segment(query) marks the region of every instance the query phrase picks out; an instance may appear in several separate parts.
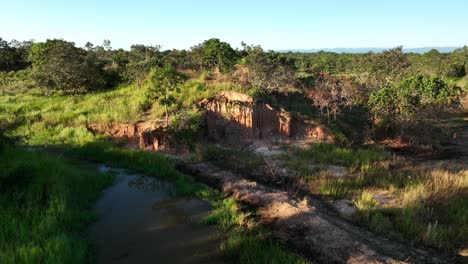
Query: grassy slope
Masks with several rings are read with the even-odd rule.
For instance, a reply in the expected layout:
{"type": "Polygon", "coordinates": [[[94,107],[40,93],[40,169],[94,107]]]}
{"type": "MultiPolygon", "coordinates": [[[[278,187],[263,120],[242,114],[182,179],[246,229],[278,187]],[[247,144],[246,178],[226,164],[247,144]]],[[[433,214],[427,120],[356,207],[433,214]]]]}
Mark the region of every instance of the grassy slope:
{"type": "MultiPolygon", "coordinates": [[[[375,232],[390,233],[397,230],[415,241],[445,249],[453,249],[461,245],[466,234],[467,200],[462,196],[442,196],[452,200],[443,199],[441,203],[430,204],[429,193],[434,191],[431,186],[438,186],[433,182],[440,182],[452,176],[434,176],[412,172],[401,172],[389,171],[387,167],[372,163],[382,159],[381,153],[362,151],[354,151],[325,146],[324,149],[311,149],[302,153],[296,152],[295,164],[287,164],[297,169],[304,168],[304,176],[314,192],[335,197],[353,197],[362,214],[362,222],[367,223],[375,232]],[[348,180],[335,179],[309,171],[306,166],[310,161],[322,163],[341,164],[347,166],[352,170],[361,170],[359,176],[348,180]],[[367,190],[378,188],[393,191],[399,198],[399,207],[383,208],[369,195],[367,190]],[[440,218],[445,214],[449,217],[440,218]]],[[[25,121],[12,134],[22,137],[24,143],[33,145],[52,144],[67,144],[77,146],[86,146],[86,151],[91,151],[89,143],[100,141],[101,137],[96,137],[86,130],[85,125],[89,123],[134,122],[139,120],[159,117],[163,112],[161,107],[156,103],[147,102],[145,98],[147,87],[139,89],[129,86],[114,90],[76,96],[67,96],[57,95],[45,97],[33,90],[26,93],[11,94],[0,97],[0,118],[25,121]],[[149,105],[149,111],[143,111],[149,105]]],[[[246,92],[239,87],[227,83],[207,84],[202,76],[186,83],[177,96],[177,101],[171,111],[192,109],[195,103],[221,90],[234,90],[246,92]]],[[[247,231],[254,234],[243,239],[246,229],[241,232],[233,232],[226,244],[227,251],[241,259],[255,259],[248,256],[256,253],[248,250],[258,245],[269,247],[268,242],[261,244],[256,240],[265,241],[261,231],[247,231]],[[238,250],[228,250],[236,247],[238,250]]],[[[106,146],[107,151],[97,160],[109,162],[117,161],[123,165],[133,167],[125,161],[139,159],[150,163],[135,163],[140,167],[132,169],[155,170],[161,169],[161,165],[155,165],[148,160],[143,153],[118,153],[117,149],[109,150],[106,146]]],[[[240,217],[229,213],[232,207],[222,203],[219,208],[226,207],[227,213],[222,213],[219,222],[232,221],[239,222],[240,217]]],[[[178,189],[183,193],[191,194],[197,187],[192,183],[186,183],[184,179],[178,189]]],[[[454,175],[465,180],[455,183],[458,188],[467,188],[466,174],[454,175]]],[[[97,153],[84,152],[81,156],[96,157],[97,153]]],[[[262,254],[271,255],[268,250],[255,250],[262,254]]],[[[142,171],[156,175],[161,175],[156,171],[142,171]]],[[[447,193],[450,189],[445,189],[440,193],[447,193]]]]}
{"type": "MultiPolygon", "coordinates": [[[[150,104],[151,108],[145,112],[142,106],[149,103],[145,100],[146,87],[139,90],[129,86],[110,91],[76,96],[55,95],[47,97],[33,90],[26,93],[8,94],[0,97],[0,119],[21,121],[15,131],[9,131],[10,135],[19,136],[24,145],[53,145],[79,159],[84,158],[134,170],[151,176],[162,177],[174,183],[180,195],[194,195],[210,201],[214,208],[213,214],[206,221],[226,230],[228,237],[222,248],[230,260],[239,263],[306,263],[307,261],[290,252],[272,239],[267,230],[254,224],[248,219],[247,215],[239,211],[235,202],[177,172],[161,154],[120,149],[106,142],[102,137],[93,135],[84,127],[89,123],[133,122],[143,119],[149,119],[161,116],[162,108],[156,103],[150,104]]],[[[76,235],[92,217],[87,208],[99,191],[110,180],[105,177],[99,178],[96,173],[73,166],[60,158],[51,158],[31,152],[9,148],[1,154],[9,158],[0,160],[1,171],[0,186],[5,186],[10,182],[20,182],[16,189],[8,188],[1,195],[2,208],[9,208],[3,212],[0,251],[1,263],[82,263],[87,259],[87,243],[76,235]],[[26,193],[18,201],[10,202],[11,197],[15,197],[19,193],[26,193]],[[17,227],[24,231],[17,234],[13,232],[17,227]],[[22,185],[23,177],[29,180],[27,185],[22,185]],[[68,199],[72,199],[77,207],[72,207],[68,199]],[[28,206],[23,207],[19,206],[27,202],[28,206]],[[34,218],[23,218],[25,214],[34,218]],[[30,239],[31,234],[35,234],[34,239],[30,239]]],[[[193,108],[193,104],[221,90],[240,90],[239,87],[224,83],[207,85],[201,80],[192,80],[183,87],[172,110],[188,110],[193,108]]]]}
{"type": "MultiPolygon", "coordinates": [[[[21,125],[12,134],[21,137],[22,141],[29,144],[54,144],[58,143],[73,144],[82,144],[93,141],[93,135],[86,130],[86,125],[92,123],[134,123],[140,120],[147,120],[159,118],[163,115],[164,109],[156,102],[148,101],[146,95],[149,85],[145,85],[140,89],[130,86],[121,87],[113,90],[73,96],[58,94],[46,97],[38,90],[34,90],[24,93],[13,93],[0,96],[0,119],[5,119],[11,121],[20,121],[21,125]]],[[[176,102],[170,109],[172,112],[192,110],[197,102],[222,90],[243,90],[239,87],[228,83],[210,84],[204,81],[204,76],[197,79],[193,79],[184,84],[180,93],[175,94],[176,102]]]]}

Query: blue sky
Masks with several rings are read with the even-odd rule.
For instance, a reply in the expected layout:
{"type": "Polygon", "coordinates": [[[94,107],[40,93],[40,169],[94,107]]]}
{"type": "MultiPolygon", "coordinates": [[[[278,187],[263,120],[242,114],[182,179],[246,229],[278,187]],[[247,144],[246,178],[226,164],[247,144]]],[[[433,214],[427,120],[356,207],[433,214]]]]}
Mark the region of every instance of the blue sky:
{"type": "Polygon", "coordinates": [[[121,1],[101,0],[60,1],[56,0],[0,0],[0,38],[10,39],[43,41],[48,38],[62,38],[75,42],[80,46],[89,41],[95,44],[101,44],[103,39],[110,39],[114,48],[128,48],[132,44],[160,44],[164,49],[187,48],[214,36],[239,47],[241,41],[251,44],[258,44],[267,49],[351,48],[366,47],[381,47],[385,48],[402,45],[406,48],[444,46],[459,46],[468,45],[468,0],[423,1],[419,0],[308,0],[269,1],[239,0],[234,1],[144,0],[121,1]]]}

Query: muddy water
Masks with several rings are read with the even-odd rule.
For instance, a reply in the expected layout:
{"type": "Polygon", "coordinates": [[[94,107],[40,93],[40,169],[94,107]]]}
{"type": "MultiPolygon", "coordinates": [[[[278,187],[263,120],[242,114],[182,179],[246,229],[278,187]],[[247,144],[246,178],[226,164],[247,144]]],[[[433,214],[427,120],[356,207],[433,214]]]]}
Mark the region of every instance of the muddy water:
{"type": "MultiPolygon", "coordinates": [[[[221,234],[212,226],[208,226],[200,223],[200,219],[209,213],[211,207],[205,202],[197,199],[187,198],[174,198],[172,186],[156,179],[127,174],[124,170],[114,170],[117,174],[116,184],[105,190],[95,206],[95,210],[98,216],[98,221],[92,225],[88,231],[88,236],[91,242],[95,247],[96,263],[219,263],[223,263],[219,253],[221,234]]],[[[109,167],[101,166],[100,171],[105,172],[109,171],[109,167]]]]}

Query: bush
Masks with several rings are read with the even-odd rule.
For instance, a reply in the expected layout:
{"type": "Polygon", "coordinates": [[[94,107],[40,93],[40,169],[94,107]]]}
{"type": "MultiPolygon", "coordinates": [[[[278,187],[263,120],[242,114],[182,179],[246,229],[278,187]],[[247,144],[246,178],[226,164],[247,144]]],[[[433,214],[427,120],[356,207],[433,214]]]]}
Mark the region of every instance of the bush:
{"type": "Polygon", "coordinates": [[[189,147],[193,147],[197,140],[200,134],[203,123],[203,116],[201,112],[194,110],[196,111],[187,111],[181,112],[174,116],[173,117],[170,124],[170,133],[183,143],[189,147]]]}
{"type": "Polygon", "coordinates": [[[445,69],[444,74],[449,77],[456,78],[461,78],[465,76],[466,74],[466,72],[465,65],[460,63],[454,63],[447,65],[445,69]]]}
{"type": "MultiPolygon", "coordinates": [[[[461,105],[460,101],[463,95],[461,88],[452,84],[448,83],[437,77],[431,77],[419,75],[405,79],[397,84],[389,85],[373,92],[369,95],[368,104],[371,112],[374,116],[374,123],[379,123],[383,122],[389,124],[395,128],[396,134],[409,138],[417,134],[420,141],[432,142],[433,132],[422,136],[420,132],[431,131],[431,126],[447,113],[453,112],[459,110],[461,105]]],[[[392,131],[391,127],[387,127],[386,131],[392,131]]]]}
{"type": "Polygon", "coordinates": [[[94,57],[90,57],[85,50],[75,47],[74,43],[56,39],[52,40],[48,40],[43,43],[37,43],[33,45],[30,50],[29,59],[32,63],[33,77],[36,82],[41,86],[47,89],[57,89],[69,93],[76,93],[84,91],[95,90],[105,86],[105,80],[103,75],[103,71],[94,60],[94,57]]]}

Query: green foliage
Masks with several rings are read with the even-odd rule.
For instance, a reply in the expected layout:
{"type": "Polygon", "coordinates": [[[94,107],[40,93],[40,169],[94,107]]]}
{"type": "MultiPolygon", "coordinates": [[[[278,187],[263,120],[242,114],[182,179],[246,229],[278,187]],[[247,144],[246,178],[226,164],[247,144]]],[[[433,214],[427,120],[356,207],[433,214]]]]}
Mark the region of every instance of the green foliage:
{"type": "Polygon", "coordinates": [[[1,38],[0,39],[0,72],[4,71],[5,72],[16,71],[21,70],[26,68],[29,64],[27,60],[27,56],[28,50],[32,43],[31,41],[25,41],[21,43],[15,40],[13,40],[9,43],[1,38]]]}
{"type": "Polygon", "coordinates": [[[65,149],[67,154],[80,159],[84,158],[90,161],[97,162],[103,162],[111,166],[129,169],[139,173],[143,173],[148,176],[161,178],[170,181],[175,187],[177,195],[196,195],[207,190],[206,186],[202,184],[196,183],[192,179],[176,170],[174,168],[169,158],[159,153],[146,152],[120,148],[104,140],[96,140],[83,145],[74,147],[70,150],[65,149]]]}
{"type": "Polygon", "coordinates": [[[202,112],[196,111],[185,111],[177,114],[172,118],[170,125],[170,133],[174,135],[177,139],[189,147],[193,147],[197,141],[200,135],[201,130],[203,126],[203,117],[202,112]]]}
{"type": "Polygon", "coordinates": [[[192,50],[194,54],[198,55],[198,59],[200,64],[205,67],[209,69],[218,68],[222,72],[229,72],[233,67],[238,57],[236,52],[228,43],[220,41],[219,39],[214,38],[207,40],[197,46],[193,47],[192,50]]]}
{"type": "Polygon", "coordinates": [[[94,217],[90,209],[100,190],[111,182],[111,176],[80,168],[69,163],[59,158],[48,157],[43,153],[32,151],[27,151],[8,147],[0,153],[0,214],[0,259],[5,263],[83,263],[87,261],[89,250],[88,243],[82,239],[80,235],[85,225],[91,221],[94,217]]]}
{"type": "Polygon", "coordinates": [[[372,194],[365,191],[363,191],[360,195],[359,197],[355,198],[353,202],[356,208],[361,211],[370,210],[378,206],[379,202],[374,199],[372,194]]]}
{"type": "Polygon", "coordinates": [[[380,77],[380,84],[384,85],[388,84],[388,79],[392,77],[393,81],[398,80],[399,78],[410,65],[411,63],[408,59],[403,52],[403,48],[404,47],[400,46],[395,48],[383,51],[383,52],[371,56],[371,63],[370,70],[371,74],[376,74],[378,79],[380,77]]]}
{"type": "MultiPolygon", "coordinates": [[[[35,91],[4,96],[0,97],[0,119],[13,120],[23,120],[20,124],[9,132],[10,135],[20,137],[21,142],[31,144],[82,144],[92,141],[96,138],[86,127],[90,124],[133,123],[142,119],[143,110],[141,106],[146,100],[146,88],[136,90],[131,85],[114,90],[73,96],[59,95],[53,95],[45,97],[35,91]],[[66,135],[75,135],[70,138],[66,135]]],[[[149,119],[159,117],[164,113],[164,109],[150,101],[150,109],[145,118],[149,119]]]]}
{"type": "Polygon", "coordinates": [[[260,46],[249,46],[243,43],[244,49],[244,53],[246,53],[245,64],[248,68],[248,82],[254,87],[265,93],[286,93],[292,90],[294,79],[292,68],[284,59],[280,54],[273,52],[264,52],[260,46]]]}
{"type": "Polygon", "coordinates": [[[465,76],[466,74],[465,64],[459,63],[452,63],[448,65],[447,65],[444,73],[446,76],[454,78],[461,78],[465,76]]]}
{"type": "Polygon", "coordinates": [[[173,104],[174,104],[176,100],[173,93],[180,93],[180,86],[185,80],[186,76],[180,73],[170,65],[165,65],[164,67],[156,68],[152,73],[152,78],[151,76],[152,83],[150,88],[148,91],[148,98],[158,100],[159,104],[165,106],[166,118],[166,125],[168,125],[168,112],[167,108],[173,104]]]}
{"type": "MultiPolygon", "coordinates": [[[[468,185],[468,171],[453,172],[442,170],[421,170],[421,168],[405,168],[391,169],[396,165],[389,160],[369,163],[365,162],[359,166],[359,172],[351,173],[345,177],[335,177],[330,175],[325,171],[312,171],[303,165],[303,175],[309,175],[304,178],[312,194],[319,194],[333,199],[344,198],[353,199],[354,204],[358,210],[355,220],[365,224],[373,231],[384,234],[390,237],[437,248],[446,251],[455,251],[463,247],[464,239],[467,234],[467,228],[468,206],[466,194],[466,189],[468,185]],[[383,199],[378,199],[380,193],[386,194],[383,199]]],[[[294,156],[295,163],[287,162],[286,165],[299,169],[299,160],[304,160],[305,156],[294,156]]],[[[359,164],[358,160],[347,164],[359,164]]],[[[328,163],[336,163],[331,158],[328,163]]]]}
{"type": "Polygon", "coordinates": [[[101,71],[85,50],[75,47],[74,43],[56,39],[54,40],[48,40],[43,43],[36,43],[30,48],[29,59],[32,63],[33,75],[34,80],[41,86],[48,89],[56,89],[64,91],[68,93],[76,93],[83,91],[96,90],[104,86],[105,83],[101,71]]]}
{"type": "Polygon", "coordinates": [[[21,92],[26,92],[31,89],[35,87],[35,85],[31,78],[29,69],[22,70],[7,72],[0,72],[0,91],[1,89],[0,95],[13,94],[21,92]]]}
{"type": "Polygon", "coordinates": [[[2,151],[5,146],[14,143],[14,142],[20,140],[16,137],[12,137],[11,135],[8,135],[9,132],[14,129],[20,125],[22,120],[19,118],[15,120],[9,120],[5,118],[0,118],[0,152],[2,151]]]}
{"type": "Polygon", "coordinates": [[[215,224],[221,227],[223,230],[228,231],[226,240],[222,244],[221,249],[225,255],[236,263],[309,263],[308,261],[284,248],[284,246],[276,241],[271,235],[268,229],[262,227],[249,220],[249,214],[241,211],[238,204],[232,198],[214,199],[212,196],[211,201],[214,209],[211,214],[203,219],[203,222],[209,224],[215,224]]]}
{"type": "Polygon", "coordinates": [[[429,117],[435,116],[440,112],[455,108],[459,106],[460,98],[462,94],[460,88],[446,83],[438,77],[430,77],[419,75],[405,79],[396,85],[390,85],[375,91],[370,94],[368,103],[373,113],[378,117],[389,118],[394,121],[409,122],[416,122],[421,121],[429,117]]]}
{"type": "Polygon", "coordinates": [[[263,233],[244,234],[246,233],[236,232],[238,233],[231,233],[228,237],[222,248],[226,255],[235,260],[236,263],[250,263],[254,264],[258,263],[291,264],[304,264],[309,263],[307,260],[285,250],[283,246],[271,238],[265,238],[263,233]]]}
{"type": "Polygon", "coordinates": [[[245,220],[245,216],[239,212],[237,204],[234,199],[230,198],[226,198],[221,200],[213,199],[212,203],[215,209],[208,216],[203,219],[203,222],[207,224],[215,224],[226,230],[230,228],[237,227],[243,224],[245,220]]]}
{"type": "Polygon", "coordinates": [[[155,46],[133,45],[132,44],[130,52],[127,55],[129,61],[126,65],[124,75],[127,80],[136,84],[137,88],[141,88],[143,83],[148,76],[152,67],[160,66],[162,59],[160,53],[160,46],[155,46]]]}

